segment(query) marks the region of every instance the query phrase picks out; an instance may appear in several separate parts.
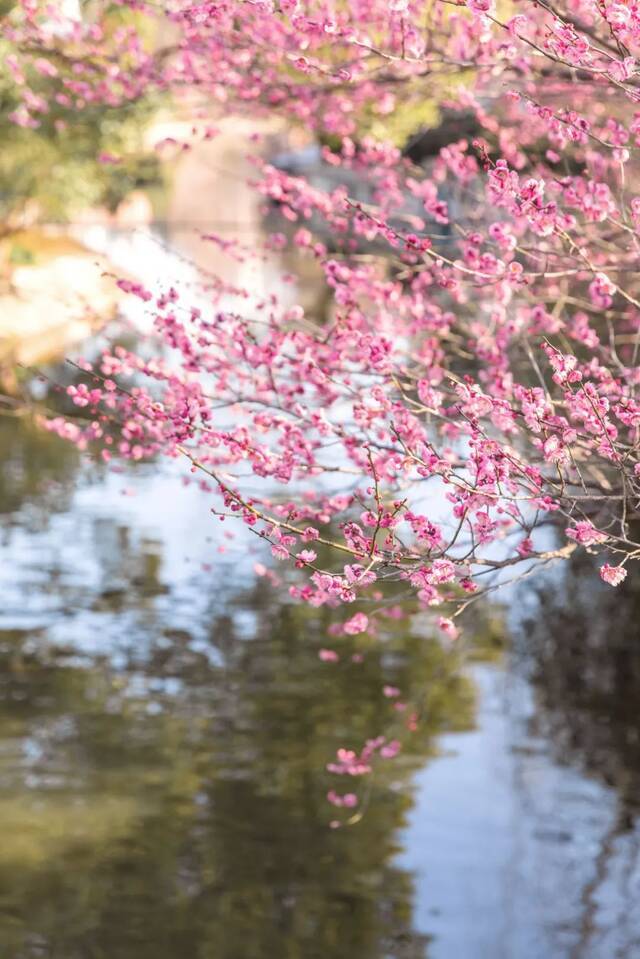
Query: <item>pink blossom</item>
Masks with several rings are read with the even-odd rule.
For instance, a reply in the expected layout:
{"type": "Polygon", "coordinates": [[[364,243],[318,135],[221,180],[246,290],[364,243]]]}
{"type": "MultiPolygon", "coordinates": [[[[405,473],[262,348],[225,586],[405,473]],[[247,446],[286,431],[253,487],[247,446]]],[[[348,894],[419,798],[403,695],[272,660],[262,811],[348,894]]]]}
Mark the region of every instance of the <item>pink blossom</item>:
{"type": "Polygon", "coordinates": [[[610,63],[608,71],[610,76],[617,81],[621,83],[630,78],[636,70],[636,60],[632,57],[625,57],[619,61],[614,60],[610,63]]]}
{"type": "Polygon", "coordinates": [[[344,632],[349,635],[355,635],[366,631],[369,625],[368,617],[364,613],[360,612],[355,614],[353,617],[344,623],[343,628],[344,632]]]}
{"type": "Polygon", "coordinates": [[[327,764],[327,770],[332,773],[340,775],[362,776],[371,772],[371,767],[368,762],[369,752],[364,749],[359,757],[354,751],[342,748],[337,751],[336,761],[332,763],[327,764]]]}
{"type": "Polygon", "coordinates": [[[314,563],[317,558],[317,554],[312,550],[301,550],[296,556],[297,561],[298,561],[296,565],[302,566],[306,564],[310,564],[314,563]]]}
{"type": "Polygon", "coordinates": [[[599,531],[588,521],[580,521],[566,530],[566,535],[582,545],[588,546],[604,542],[607,538],[606,534],[599,531]]]}
{"type": "Polygon", "coordinates": [[[56,77],[59,72],[56,66],[50,61],[41,57],[39,57],[34,60],[33,65],[37,72],[46,77],[56,77]]]}
{"type": "Polygon", "coordinates": [[[307,527],[302,533],[301,537],[304,542],[309,542],[318,539],[320,534],[318,530],[312,527],[307,527]]]}
{"type": "Polygon", "coordinates": [[[280,560],[284,561],[289,558],[289,553],[288,549],[284,546],[280,544],[274,544],[271,548],[271,552],[274,557],[280,560]]]}
{"type": "Polygon", "coordinates": [[[525,558],[531,554],[533,550],[533,543],[531,538],[527,537],[521,541],[517,548],[519,555],[525,558]]]}
{"type": "Polygon", "coordinates": [[[457,639],[459,632],[450,618],[441,617],[438,618],[438,625],[441,631],[445,633],[449,638],[453,640],[457,639]]]}
{"type": "Polygon", "coordinates": [[[319,650],[318,655],[319,659],[324,662],[338,662],[340,657],[334,650],[324,648],[319,650]]]}
{"type": "Polygon", "coordinates": [[[490,12],[492,9],[492,0],[466,0],[467,6],[475,13],[482,14],[490,12]]]}
{"type": "Polygon", "coordinates": [[[334,806],[352,808],[358,805],[358,798],[356,794],[352,793],[347,793],[343,795],[337,794],[334,790],[330,790],[327,794],[328,801],[334,806]]]}
{"type": "Polygon", "coordinates": [[[604,564],[600,569],[600,575],[603,581],[613,586],[618,586],[624,581],[627,575],[627,570],[622,566],[612,566],[608,564],[604,564]]]}

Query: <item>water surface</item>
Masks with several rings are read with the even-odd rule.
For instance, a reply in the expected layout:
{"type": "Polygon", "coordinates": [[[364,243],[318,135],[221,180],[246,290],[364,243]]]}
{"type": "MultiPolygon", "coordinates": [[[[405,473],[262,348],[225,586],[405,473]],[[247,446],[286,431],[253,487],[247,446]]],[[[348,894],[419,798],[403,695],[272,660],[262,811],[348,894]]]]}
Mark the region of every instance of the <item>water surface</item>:
{"type": "MultiPolygon", "coordinates": [[[[633,909],[640,887],[637,793],[637,655],[629,651],[624,670],[597,641],[597,615],[583,615],[581,652],[560,655],[565,629],[550,599],[544,622],[528,629],[527,657],[473,666],[429,637],[423,621],[392,620],[380,644],[359,637],[339,641],[340,664],[321,662],[331,614],[291,605],[252,568],[259,555],[245,539],[229,539],[208,514],[204,497],[177,473],[151,466],[101,473],[73,449],[19,417],[0,420],[1,475],[0,658],[0,955],[9,957],[202,959],[444,957],[632,957],[640,954],[640,928],[633,909]],[[394,684],[420,709],[420,723],[401,756],[377,769],[360,823],[331,830],[325,765],[340,745],[358,745],[395,721],[383,685],[394,684]]],[[[625,649],[633,646],[633,593],[617,603],[625,649]]]]}
{"type": "MultiPolygon", "coordinates": [[[[640,584],[629,581],[617,592],[599,585],[587,558],[573,561],[566,572],[511,598],[511,609],[476,616],[467,624],[468,646],[486,647],[492,617],[512,630],[512,643],[484,663],[434,639],[425,618],[389,620],[378,643],[363,636],[332,642],[342,658],[337,665],[320,660],[332,613],[291,605],[284,590],[255,575],[254,562],[271,563],[248,532],[234,536],[209,513],[210,502],[179,470],[154,464],[115,471],[84,460],[74,448],[37,429],[27,417],[0,416],[0,955],[4,959],[500,959],[631,959],[640,956],[640,833],[639,640],[640,584]],[[370,787],[359,788],[361,819],[334,830],[326,792],[337,784],[324,768],[340,746],[359,747],[370,735],[402,733],[403,752],[377,767],[370,787]],[[396,685],[420,718],[411,736],[382,690],[396,685]]],[[[158,272],[189,285],[193,268],[145,233],[118,235],[99,229],[84,237],[150,284],[158,272]]],[[[259,274],[229,276],[230,263],[196,246],[192,190],[176,190],[170,242],[201,263],[260,293],[278,281],[276,263],[263,261],[259,274]]],[[[238,176],[217,181],[197,215],[224,223],[236,216],[240,189],[244,220],[235,232],[246,242],[259,239],[258,213],[238,176]]],[[[309,288],[293,291],[318,318],[328,305],[309,288]]],[[[225,169],[238,167],[238,147],[226,138],[225,169]]],[[[206,174],[191,156],[185,182],[206,174]]],[[[52,382],[66,381],[71,373],[61,367],[50,371],[52,382]]],[[[144,330],[145,315],[130,317],[144,330]]]]}

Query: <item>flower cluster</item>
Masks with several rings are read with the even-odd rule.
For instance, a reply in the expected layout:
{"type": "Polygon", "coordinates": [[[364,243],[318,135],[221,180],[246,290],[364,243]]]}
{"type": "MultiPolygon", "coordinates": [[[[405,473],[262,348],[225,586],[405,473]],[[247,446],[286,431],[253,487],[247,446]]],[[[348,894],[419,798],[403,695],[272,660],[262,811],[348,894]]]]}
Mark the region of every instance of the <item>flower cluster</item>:
{"type": "MultiPolygon", "coordinates": [[[[205,238],[242,262],[287,250],[314,265],[331,305],[326,316],[314,315],[274,291],[261,300],[220,276],[207,278],[197,304],[168,280],[159,294],[128,278],[117,283],[152,319],[155,350],[107,346],[93,362],[80,364],[82,381],[68,390],[70,416],[46,418],[45,427],[105,459],[182,458],[211,495],[214,514],[243,523],[270,544],[273,557],[294,567],[290,595],[315,606],[352,606],[338,630],[345,635],[371,634],[395,593],[410,594],[416,608],[442,607],[435,620],[445,642],[457,638],[456,616],[505,577],[585,548],[602,554],[601,578],[617,587],[640,556],[640,282],[636,266],[640,241],[639,4],[595,0],[518,4],[518,15],[506,21],[490,1],[369,0],[336,6],[331,0],[221,0],[217,3],[121,1],[137,14],[114,28],[106,4],[97,3],[90,20],[71,20],[34,0],[22,0],[3,21],[9,81],[20,96],[13,122],[36,127],[49,117],[66,124],[98,102],[116,108],[154,90],[172,93],[194,114],[192,141],[213,137],[211,115],[223,111],[285,116],[323,144],[321,177],[295,175],[256,155],[252,185],[270,210],[267,250],[250,250],[210,233],[205,238]],[[449,137],[433,135],[424,156],[384,140],[385,118],[432,95],[440,82],[447,91],[447,109],[455,120],[449,137]],[[148,37],[166,35],[172,43],[152,45],[148,37]]],[[[342,749],[331,772],[360,776],[370,757],[342,749]]],[[[333,804],[352,807],[354,796],[330,794],[333,804]]],[[[381,757],[396,747],[377,745],[381,757]]]]}

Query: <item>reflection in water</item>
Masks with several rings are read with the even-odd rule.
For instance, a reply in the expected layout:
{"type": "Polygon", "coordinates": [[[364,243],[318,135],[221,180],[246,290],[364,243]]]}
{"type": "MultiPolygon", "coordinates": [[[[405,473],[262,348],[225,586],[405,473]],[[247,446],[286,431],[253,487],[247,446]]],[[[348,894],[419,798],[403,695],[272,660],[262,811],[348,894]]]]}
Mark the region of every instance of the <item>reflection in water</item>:
{"type": "MultiPolygon", "coordinates": [[[[0,632],[0,808],[4,838],[0,850],[0,955],[16,958],[42,956],[71,959],[99,956],[137,959],[297,957],[424,957],[426,939],[412,930],[412,876],[396,864],[397,834],[411,805],[408,778],[432,750],[435,732],[468,725],[471,700],[468,684],[456,673],[454,658],[398,620],[381,646],[360,648],[364,661],[352,662],[356,638],[340,641],[341,663],[333,666],[318,659],[329,622],[326,612],[281,604],[264,581],[229,582],[230,566],[180,577],[164,566],[163,543],[123,522],[114,496],[97,513],[80,494],[65,515],[31,531],[25,528],[29,510],[60,469],[56,456],[37,459],[38,483],[26,482],[21,497],[14,496],[4,555],[15,560],[12,579],[3,581],[4,610],[0,632]],[[359,744],[391,719],[394,710],[381,691],[386,682],[427,700],[426,716],[400,759],[381,764],[374,775],[368,811],[357,827],[329,830],[325,763],[340,745],[359,744]],[[22,627],[14,582],[31,609],[29,626],[22,627]],[[27,538],[35,545],[39,562],[24,545],[27,538]],[[86,555],[84,571],[75,548],[86,555]]],[[[29,449],[27,439],[13,445],[16,458],[29,449]]],[[[0,420],[2,431],[16,429],[0,420]]]]}
{"type": "Polygon", "coordinates": [[[640,616],[640,579],[631,572],[626,581],[615,590],[600,581],[597,568],[603,562],[583,552],[572,557],[560,582],[545,581],[527,603],[528,611],[520,621],[519,651],[533,679],[537,707],[529,723],[530,732],[551,743],[555,759],[573,764],[585,771],[601,791],[600,824],[580,890],[575,922],[576,932],[569,955],[572,959],[587,956],[640,956],[640,920],[636,907],[640,893],[640,616]]]}
{"type": "Polygon", "coordinates": [[[561,586],[546,583],[536,594],[534,612],[525,623],[529,649],[534,655],[535,676],[546,721],[553,731],[559,754],[576,756],[584,767],[618,790],[622,807],[634,812],[640,805],[640,728],[639,724],[640,682],[640,579],[632,570],[624,583],[615,590],[600,581],[596,568],[602,563],[584,552],[572,557],[561,586]]]}
{"type": "MultiPolygon", "coordinates": [[[[195,487],[182,488],[180,476],[139,465],[120,473],[83,466],[79,452],[20,417],[0,419],[0,596],[0,956],[10,959],[273,959],[608,959],[640,956],[640,869],[638,703],[640,672],[636,642],[640,590],[630,579],[615,592],[587,573],[588,556],[574,558],[564,578],[549,582],[537,598],[524,594],[522,669],[483,665],[461,673],[457,656],[429,640],[420,621],[390,620],[381,643],[360,636],[331,641],[341,655],[338,665],[320,661],[331,614],[292,605],[253,573],[255,543],[218,537],[216,522],[202,523],[208,502],[195,487]],[[359,747],[368,736],[387,731],[395,714],[383,684],[397,686],[420,707],[421,721],[397,759],[379,762],[369,793],[358,787],[366,814],[356,826],[331,830],[326,792],[337,784],[324,768],[339,746],[359,747]],[[471,726],[474,703],[470,674],[479,692],[476,729],[471,726]]],[[[469,628],[491,633],[494,613],[482,626],[476,613],[469,628]]]]}
{"type": "Polygon", "coordinates": [[[43,432],[30,418],[5,410],[0,419],[0,516],[17,512],[24,504],[39,505],[46,513],[67,505],[66,492],[77,470],[78,452],[71,444],[61,444],[56,436],[43,432]]]}

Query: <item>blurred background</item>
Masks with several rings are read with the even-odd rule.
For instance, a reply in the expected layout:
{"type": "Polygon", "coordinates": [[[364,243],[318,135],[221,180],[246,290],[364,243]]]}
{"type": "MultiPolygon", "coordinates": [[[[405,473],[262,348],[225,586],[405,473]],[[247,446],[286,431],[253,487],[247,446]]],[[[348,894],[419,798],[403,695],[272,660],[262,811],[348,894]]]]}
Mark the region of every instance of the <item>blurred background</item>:
{"type": "MultiPolygon", "coordinates": [[[[333,306],[312,265],[275,257],[241,264],[200,237],[207,231],[257,247],[263,238],[265,212],[247,186],[249,138],[259,132],[266,156],[321,183],[329,175],[309,137],[269,118],[259,127],[237,118],[215,116],[216,135],[183,149],[191,123],[184,109],[150,96],[118,111],[95,107],[64,128],[46,118],[36,130],[10,123],[12,85],[3,73],[0,183],[0,956],[17,959],[520,959],[640,957],[640,828],[638,824],[640,660],[637,645],[640,585],[632,576],[612,596],[581,554],[541,583],[531,579],[467,621],[464,646],[443,646],[424,619],[399,608],[375,642],[359,635],[331,641],[341,660],[329,664],[321,657],[332,613],[291,605],[272,574],[256,576],[255,564],[271,562],[241,529],[228,532],[208,514],[208,499],[174,467],[156,464],[101,466],[37,425],[37,405],[64,409],[63,389],[75,376],[65,356],[95,353],[106,340],[133,343],[145,335],[147,319],[117,295],[109,272],[125,273],[153,289],[169,277],[177,285],[194,286],[200,268],[260,294],[277,289],[322,321],[333,306]],[[358,746],[381,724],[392,727],[395,713],[383,686],[396,686],[419,711],[418,729],[399,757],[377,770],[357,824],[331,830],[325,766],[340,746],[358,746]]],[[[420,159],[436,144],[443,115],[432,103],[369,122],[420,159]]]]}

